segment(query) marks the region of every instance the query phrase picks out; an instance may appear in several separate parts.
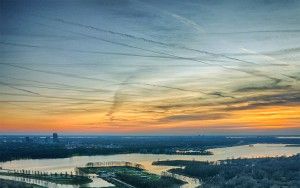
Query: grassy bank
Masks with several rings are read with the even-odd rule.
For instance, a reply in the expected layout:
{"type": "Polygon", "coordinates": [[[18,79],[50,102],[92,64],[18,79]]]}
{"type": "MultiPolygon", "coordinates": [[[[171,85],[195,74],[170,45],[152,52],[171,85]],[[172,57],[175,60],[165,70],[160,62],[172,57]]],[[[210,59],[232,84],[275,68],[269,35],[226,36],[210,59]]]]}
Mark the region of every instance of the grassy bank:
{"type": "Polygon", "coordinates": [[[185,182],[178,180],[174,178],[165,176],[161,176],[147,172],[147,171],[138,168],[130,167],[88,167],[86,168],[81,168],[80,170],[85,173],[95,173],[99,175],[103,178],[112,183],[113,183],[117,180],[116,179],[121,181],[127,184],[131,185],[135,187],[152,188],[158,188],[179,187],[179,186],[184,184],[185,182]]]}
{"type": "Polygon", "coordinates": [[[265,158],[249,159],[236,159],[219,161],[218,163],[194,161],[159,161],[152,163],[155,165],[180,166],[184,166],[184,168],[175,168],[170,170],[170,172],[200,179],[202,182],[202,187],[220,187],[224,188],[235,187],[300,187],[300,154],[290,157],[265,158]]]}

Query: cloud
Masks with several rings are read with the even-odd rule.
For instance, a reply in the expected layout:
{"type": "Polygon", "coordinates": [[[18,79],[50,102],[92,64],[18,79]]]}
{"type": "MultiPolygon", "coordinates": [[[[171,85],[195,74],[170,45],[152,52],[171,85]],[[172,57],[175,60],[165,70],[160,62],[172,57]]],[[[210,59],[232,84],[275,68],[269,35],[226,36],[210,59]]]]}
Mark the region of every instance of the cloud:
{"type": "Polygon", "coordinates": [[[274,90],[283,90],[290,89],[291,87],[291,85],[281,85],[283,86],[277,85],[273,85],[269,86],[267,85],[265,86],[257,86],[243,87],[236,90],[233,92],[254,92],[259,91],[274,90]]]}
{"type": "Polygon", "coordinates": [[[275,79],[272,83],[268,83],[264,84],[255,83],[250,86],[247,86],[241,87],[235,90],[234,92],[252,92],[261,91],[278,90],[287,90],[291,89],[292,85],[279,85],[282,80],[280,79],[275,79]]]}
{"type": "MultiPolygon", "coordinates": [[[[125,84],[131,80],[131,79],[135,77],[135,73],[133,73],[127,77],[124,81],[119,84],[118,83],[119,87],[116,90],[113,95],[113,102],[110,109],[109,110],[107,114],[110,118],[110,121],[114,121],[115,119],[114,114],[124,101],[124,97],[125,98],[122,93],[123,88],[125,84]]],[[[137,72],[136,70],[135,72],[137,72]]]]}
{"type": "Polygon", "coordinates": [[[174,115],[163,118],[158,121],[163,122],[173,122],[186,121],[190,121],[207,120],[211,120],[222,119],[228,116],[228,114],[224,113],[214,113],[210,114],[198,114],[180,115],[174,115]]]}
{"type": "MultiPolygon", "coordinates": [[[[240,59],[238,58],[216,53],[203,50],[194,49],[176,44],[170,44],[152,40],[140,37],[130,34],[117,32],[115,31],[102,29],[97,27],[92,26],[79,23],[73,22],[58,18],[52,18],[41,16],[39,17],[43,18],[63,23],[67,24],[74,25],[85,28],[116,35],[142,41],[174,48],[182,49],[203,54],[210,55],[216,57],[222,57],[239,62],[249,64],[256,65],[257,63],[240,59]]],[[[205,61],[195,58],[185,57],[172,54],[161,51],[154,50],[124,43],[118,41],[114,41],[92,35],[68,30],[63,30],[73,34],[77,34],[81,36],[85,36],[85,37],[98,40],[112,44],[129,48],[141,50],[147,52],[151,52],[155,54],[166,56],[180,60],[185,60],[197,62],[203,64],[210,65],[214,66],[215,65],[227,70],[232,70],[249,74],[261,77],[265,77],[271,79],[276,79],[257,72],[249,71],[239,69],[216,64],[209,63],[205,61]]],[[[177,15],[177,19],[180,18],[185,20],[185,22],[193,25],[197,24],[192,21],[188,19],[177,15]]],[[[44,23],[40,25],[45,25],[44,23]]],[[[173,16],[175,15],[177,14],[173,14],[173,16]]]]}
{"type": "Polygon", "coordinates": [[[262,33],[299,33],[300,31],[299,29],[288,29],[284,30],[258,30],[246,31],[242,31],[226,32],[211,32],[206,34],[217,34],[224,35],[229,34],[227,35],[245,34],[260,33],[264,34],[262,33]]]}
{"type": "Polygon", "coordinates": [[[244,110],[253,109],[266,106],[287,105],[298,105],[300,102],[300,92],[295,91],[297,92],[286,92],[278,94],[270,94],[268,95],[264,94],[259,96],[240,98],[242,99],[237,99],[233,101],[222,103],[227,105],[229,106],[223,109],[223,110],[227,111],[238,110],[244,110]]]}
{"type": "Polygon", "coordinates": [[[287,48],[275,51],[265,52],[265,54],[270,55],[283,55],[290,54],[288,55],[292,54],[295,54],[300,53],[300,47],[296,47],[294,48],[287,48]]]}

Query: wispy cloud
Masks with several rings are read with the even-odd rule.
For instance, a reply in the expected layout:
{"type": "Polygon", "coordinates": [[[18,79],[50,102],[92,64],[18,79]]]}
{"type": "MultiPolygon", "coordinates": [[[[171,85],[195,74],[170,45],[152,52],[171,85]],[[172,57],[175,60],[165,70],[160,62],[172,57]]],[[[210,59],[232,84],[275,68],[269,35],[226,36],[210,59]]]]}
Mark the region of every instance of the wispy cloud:
{"type": "Polygon", "coordinates": [[[264,3],[257,1],[243,1],[220,3],[204,1],[198,2],[129,0],[131,1],[95,1],[71,3],[64,1],[57,3],[45,1],[39,3],[29,0],[25,2],[3,2],[1,7],[0,76],[0,114],[5,123],[17,127],[25,123],[39,129],[38,123],[42,118],[45,125],[44,130],[52,130],[58,127],[58,123],[67,130],[88,130],[108,132],[126,131],[155,132],[171,130],[175,133],[206,129],[213,132],[246,132],[252,130],[281,130],[285,126],[293,129],[300,125],[296,115],[299,110],[299,32],[297,20],[299,16],[299,1],[264,3]]]}
{"type": "Polygon", "coordinates": [[[228,116],[228,114],[222,113],[214,113],[210,114],[196,114],[178,115],[174,115],[170,116],[160,119],[160,122],[174,122],[187,121],[191,121],[208,120],[213,120],[222,119],[228,116]]]}

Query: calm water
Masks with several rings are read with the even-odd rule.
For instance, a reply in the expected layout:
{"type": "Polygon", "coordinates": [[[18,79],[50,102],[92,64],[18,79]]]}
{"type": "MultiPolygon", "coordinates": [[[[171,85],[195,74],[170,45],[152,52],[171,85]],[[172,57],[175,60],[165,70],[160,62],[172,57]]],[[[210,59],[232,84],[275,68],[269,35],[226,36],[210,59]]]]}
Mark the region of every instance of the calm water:
{"type": "Polygon", "coordinates": [[[28,183],[38,185],[45,187],[56,188],[79,188],[79,186],[73,185],[65,185],[53,183],[41,180],[32,179],[28,178],[18,177],[8,176],[0,175],[0,179],[4,179],[11,180],[15,181],[28,183]]]}
{"type": "MultiPolygon", "coordinates": [[[[163,171],[167,170],[172,167],[159,166],[155,166],[151,165],[152,162],[158,160],[186,160],[213,161],[231,158],[237,158],[268,157],[282,156],[284,155],[289,156],[294,155],[300,152],[300,147],[287,147],[283,144],[257,144],[252,147],[247,146],[249,145],[231,147],[210,149],[215,154],[210,156],[192,155],[184,155],[140,154],[121,154],[117,155],[97,156],[80,156],[61,159],[39,159],[17,160],[1,163],[0,162],[0,166],[5,169],[23,169],[43,171],[50,172],[69,172],[74,171],[74,168],[77,167],[85,166],[86,163],[91,162],[121,161],[126,161],[143,164],[147,170],[153,173],[159,174],[163,171]]],[[[97,182],[97,185],[106,186],[112,185],[102,180],[98,180],[102,182],[97,182]]]]}

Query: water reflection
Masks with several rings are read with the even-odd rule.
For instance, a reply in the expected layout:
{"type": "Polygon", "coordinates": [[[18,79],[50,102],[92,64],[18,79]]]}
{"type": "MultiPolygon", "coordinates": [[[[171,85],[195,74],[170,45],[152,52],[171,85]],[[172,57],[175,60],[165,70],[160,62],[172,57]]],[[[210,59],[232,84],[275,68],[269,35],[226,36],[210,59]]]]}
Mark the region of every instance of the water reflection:
{"type": "Polygon", "coordinates": [[[90,187],[110,187],[115,186],[112,184],[107,182],[102,179],[96,177],[90,178],[94,181],[92,182],[87,184],[79,185],[73,185],[59,184],[46,181],[42,180],[33,179],[29,178],[21,177],[10,176],[0,175],[0,179],[12,180],[15,181],[28,183],[50,188],[71,188],[90,187]]]}
{"type": "MultiPolygon", "coordinates": [[[[0,163],[0,167],[1,166],[6,169],[14,169],[21,170],[19,169],[34,170],[48,172],[74,172],[74,168],[77,167],[85,166],[86,163],[91,162],[123,161],[133,162],[142,164],[147,170],[153,173],[161,174],[162,171],[165,171],[173,167],[159,166],[153,166],[151,162],[158,160],[188,160],[211,161],[222,160],[230,158],[236,158],[243,157],[241,158],[264,157],[272,157],[285,155],[290,156],[295,154],[300,153],[300,147],[287,147],[283,144],[255,144],[254,147],[249,147],[248,145],[231,147],[210,149],[215,154],[210,156],[192,155],[173,155],[151,154],[122,154],[118,155],[96,156],[80,156],[61,159],[40,159],[18,160],[11,161],[3,163],[0,163]]],[[[103,180],[99,179],[97,185],[106,186],[112,185],[103,180]]]]}
{"type": "Polygon", "coordinates": [[[21,177],[8,176],[0,175],[0,179],[12,180],[15,181],[28,183],[50,188],[79,188],[79,186],[77,185],[68,185],[58,184],[46,181],[34,179],[27,178],[21,177]]]}

